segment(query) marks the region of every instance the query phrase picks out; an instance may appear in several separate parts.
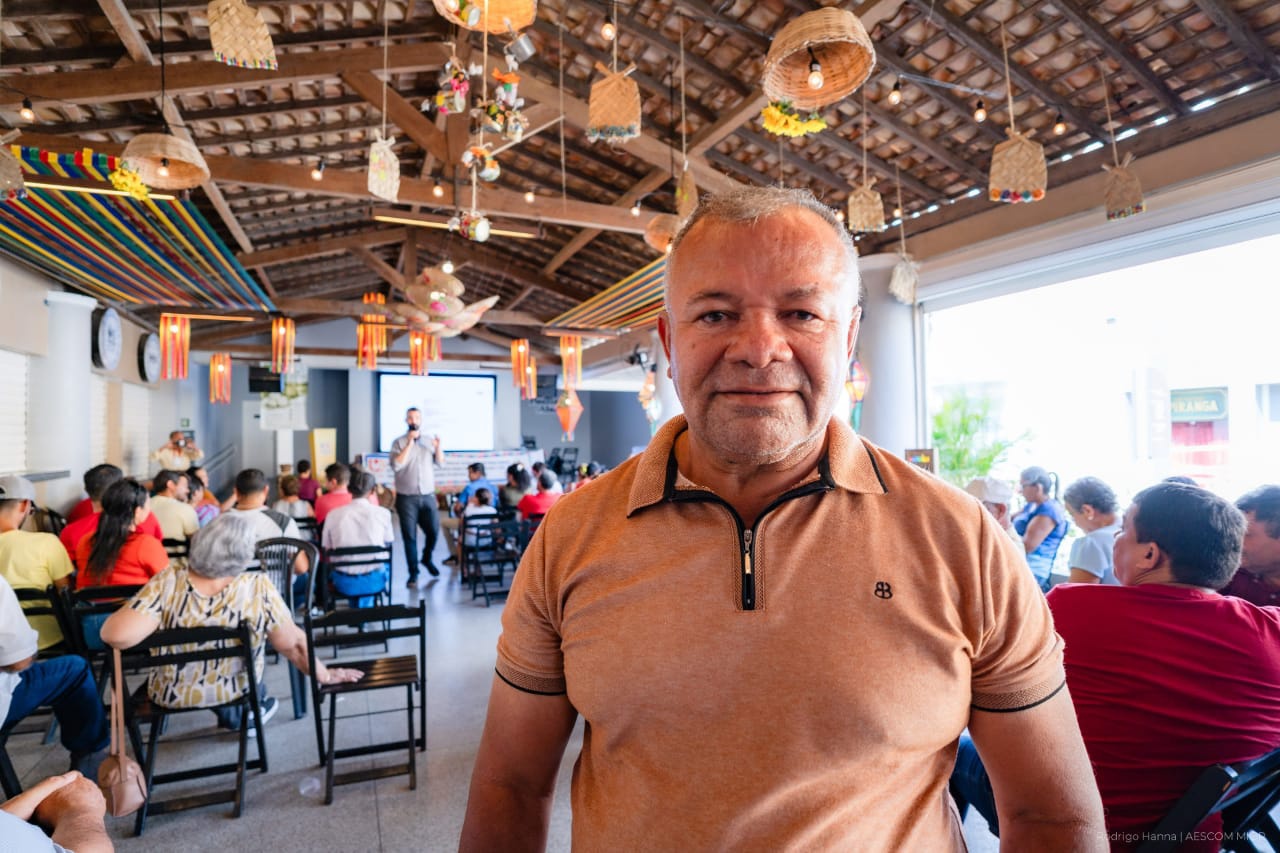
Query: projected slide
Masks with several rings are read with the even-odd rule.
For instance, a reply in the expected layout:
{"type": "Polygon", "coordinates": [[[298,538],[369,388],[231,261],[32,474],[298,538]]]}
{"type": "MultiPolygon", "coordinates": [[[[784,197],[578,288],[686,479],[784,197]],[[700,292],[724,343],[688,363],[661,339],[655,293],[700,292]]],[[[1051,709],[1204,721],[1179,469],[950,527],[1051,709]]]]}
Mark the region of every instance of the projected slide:
{"type": "Polygon", "coordinates": [[[407,409],[415,406],[421,410],[423,417],[422,428],[424,436],[439,435],[445,451],[494,450],[494,420],[496,401],[496,377],[489,375],[432,375],[423,377],[404,374],[383,373],[379,375],[379,423],[380,451],[389,451],[393,441],[405,432],[404,416],[407,409]]]}

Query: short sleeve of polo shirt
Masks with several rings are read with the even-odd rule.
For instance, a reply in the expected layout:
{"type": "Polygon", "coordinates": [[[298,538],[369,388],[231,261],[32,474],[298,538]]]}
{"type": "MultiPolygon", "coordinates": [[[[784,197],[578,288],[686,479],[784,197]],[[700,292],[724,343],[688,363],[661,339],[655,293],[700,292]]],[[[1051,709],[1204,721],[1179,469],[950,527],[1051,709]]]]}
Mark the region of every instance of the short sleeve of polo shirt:
{"type": "Polygon", "coordinates": [[[545,532],[548,527],[544,524],[535,532],[515,577],[502,618],[503,630],[498,642],[497,674],[507,683],[526,692],[550,695],[565,694],[566,684],[558,614],[548,587],[545,532]]]}
{"type": "Polygon", "coordinates": [[[1111,564],[1107,554],[1102,553],[1100,544],[1089,534],[1077,540],[1073,546],[1069,561],[1069,568],[1083,570],[1100,578],[1104,577],[1111,564]]]}
{"type": "Polygon", "coordinates": [[[1012,541],[983,512],[978,550],[979,568],[980,624],[976,626],[971,675],[971,705],[978,710],[1001,712],[1022,710],[1040,704],[1061,690],[1065,683],[1061,640],[1054,628],[1051,613],[1037,583],[1012,541]]]}

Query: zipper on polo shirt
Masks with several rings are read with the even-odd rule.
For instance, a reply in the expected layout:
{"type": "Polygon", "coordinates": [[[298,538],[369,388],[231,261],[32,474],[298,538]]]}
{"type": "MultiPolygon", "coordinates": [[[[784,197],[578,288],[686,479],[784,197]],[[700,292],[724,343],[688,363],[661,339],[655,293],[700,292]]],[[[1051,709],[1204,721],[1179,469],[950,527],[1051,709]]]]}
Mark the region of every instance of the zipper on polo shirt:
{"type": "Polygon", "coordinates": [[[753,557],[752,549],[753,545],[754,528],[742,531],[743,556],[741,580],[741,603],[744,611],[755,610],[755,578],[752,565],[753,557]]]}

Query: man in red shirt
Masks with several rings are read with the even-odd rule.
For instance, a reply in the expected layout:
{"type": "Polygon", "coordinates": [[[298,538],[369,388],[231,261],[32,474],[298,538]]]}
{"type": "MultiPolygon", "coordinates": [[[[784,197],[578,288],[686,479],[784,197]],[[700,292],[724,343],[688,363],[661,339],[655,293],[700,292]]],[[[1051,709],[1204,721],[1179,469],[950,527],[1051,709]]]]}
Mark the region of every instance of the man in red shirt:
{"type": "MultiPolygon", "coordinates": [[[[110,486],[123,479],[123,471],[115,465],[101,464],[87,470],[84,475],[85,490],[90,496],[82,503],[88,506],[87,511],[78,513],[80,505],[72,512],[69,522],[60,534],[59,538],[72,560],[76,559],[77,549],[81,540],[96,531],[102,510],[101,500],[103,495],[110,486]]],[[[137,531],[153,536],[158,540],[162,539],[162,532],[158,521],[153,513],[148,512],[145,519],[137,527],[137,531]]]]}
{"type": "Polygon", "coordinates": [[[1268,485],[1254,490],[1241,497],[1235,505],[1243,513],[1248,523],[1244,539],[1240,569],[1222,594],[1239,597],[1261,606],[1280,605],[1280,486],[1268,485]]]}
{"type": "Polygon", "coordinates": [[[536,493],[524,496],[518,503],[516,508],[522,519],[528,519],[532,516],[545,514],[561,495],[553,490],[558,483],[556,475],[549,470],[544,469],[538,476],[536,493]]]}

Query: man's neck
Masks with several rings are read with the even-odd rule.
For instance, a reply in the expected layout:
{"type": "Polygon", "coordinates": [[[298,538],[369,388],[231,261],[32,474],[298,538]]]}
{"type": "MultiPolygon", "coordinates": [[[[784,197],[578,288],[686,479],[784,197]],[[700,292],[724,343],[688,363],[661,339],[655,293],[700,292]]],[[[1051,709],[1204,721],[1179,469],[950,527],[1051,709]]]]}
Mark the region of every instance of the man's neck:
{"type": "Polygon", "coordinates": [[[733,507],[748,527],[752,526],[764,509],[778,497],[810,477],[825,451],[825,434],[819,441],[783,460],[762,464],[747,463],[737,464],[715,459],[713,453],[696,442],[687,430],[677,437],[674,448],[679,469],[686,478],[713,491],[733,507]]]}
{"type": "Polygon", "coordinates": [[[265,501],[256,499],[249,500],[238,500],[234,505],[233,509],[245,511],[265,508],[265,501]]]}

